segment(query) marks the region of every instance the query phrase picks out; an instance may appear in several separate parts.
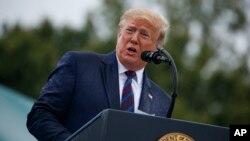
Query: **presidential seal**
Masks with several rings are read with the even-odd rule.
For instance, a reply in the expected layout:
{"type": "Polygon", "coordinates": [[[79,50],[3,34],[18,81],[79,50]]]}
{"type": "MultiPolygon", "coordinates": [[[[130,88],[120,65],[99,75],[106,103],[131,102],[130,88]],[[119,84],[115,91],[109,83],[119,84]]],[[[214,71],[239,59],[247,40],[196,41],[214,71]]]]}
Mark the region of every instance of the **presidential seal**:
{"type": "Polygon", "coordinates": [[[187,135],[182,133],[174,132],[173,133],[169,133],[160,138],[158,141],[194,141],[194,139],[187,135]]]}

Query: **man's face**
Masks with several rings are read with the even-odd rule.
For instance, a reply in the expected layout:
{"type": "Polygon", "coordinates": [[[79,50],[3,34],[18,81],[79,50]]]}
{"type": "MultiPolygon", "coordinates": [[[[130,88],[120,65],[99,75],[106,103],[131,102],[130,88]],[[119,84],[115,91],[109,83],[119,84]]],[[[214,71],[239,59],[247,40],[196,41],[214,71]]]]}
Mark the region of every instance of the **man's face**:
{"type": "Polygon", "coordinates": [[[148,21],[140,19],[136,19],[138,20],[133,20],[125,21],[125,22],[119,32],[118,35],[117,43],[116,48],[116,53],[118,57],[120,62],[128,69],[134,71],[138,70],[144,67],[147,63],[142,60],[141,59],[141,53],[144,51],[154,51],[156,50],[157,40],[159,35],[159,31],[154,28],[148,21]]]}

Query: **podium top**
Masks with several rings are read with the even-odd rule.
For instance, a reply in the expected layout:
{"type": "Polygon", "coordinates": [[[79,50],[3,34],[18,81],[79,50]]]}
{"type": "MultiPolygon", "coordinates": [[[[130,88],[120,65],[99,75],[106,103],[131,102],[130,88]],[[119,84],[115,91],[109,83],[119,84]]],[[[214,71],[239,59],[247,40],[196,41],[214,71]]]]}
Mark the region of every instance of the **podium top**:
{"type": "Polygon", "coordinates": [[[162,117],[153,116],[134,113],[110,109],[104,110],[83,126],[69,137],[66,141],[81,141],[85,140],[98,141],[136,141],[140,140],[147,141],[155,141],[161,138],[166,138],[162,140],[168,141],[179,141],[178,138],[186,139],[184,137],[189,137],[197,141],[225,141],[229,140],[229,128],[225,127],[218,126],[200,123],[181,120],[175,119],[170,119],[162,117]],[[163,136],[167,134],[168,136],[163,136]]]}

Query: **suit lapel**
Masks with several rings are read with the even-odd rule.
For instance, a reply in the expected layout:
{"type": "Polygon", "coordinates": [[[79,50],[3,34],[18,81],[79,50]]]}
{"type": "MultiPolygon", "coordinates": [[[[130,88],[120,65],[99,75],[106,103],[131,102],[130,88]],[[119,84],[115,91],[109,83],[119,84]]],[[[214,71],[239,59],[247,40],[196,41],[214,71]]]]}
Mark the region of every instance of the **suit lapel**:
{"type": "Polygon", "coordinates": [[[152,93],[151,92],[151,86],[150,82],[147,77],[145,72],[144,70],[143,79],[143,84],[140,101],[139,104],[140,102],[139,106],[139,110],[140,110],[144,112],[149,114],[155,114],[153,113],[152,113],[153,105],[154,98],[152,93]]]}
{"type": "Polygon", "coordinates": [[[119,91],[119,86],[118,71],[118,67],[115,55],[115,52],[114,52],[110,54],[109,55],[104,57],[102,61],[101,69],[104,82],[104,84],[110,107],[111,108],[115,109],[119,109],[120,108],[119,91]]]}
{"type": "MultiPolygon", "coordinates": [[[[102,75],[106,93],[108,98],[108,103],[109,101],[110,108],[116,109],[120,109],[119,87],[118,68],[117,59],[116,61],[115,51],[107,56],[104,57],[102,61],[101,67],[102,75]]],[[[139,110],[140,110],[149,114],[154,114],[153,111],[153,107],[154,97],[152,93],[151,92],[151,84],[146,75],[145,71],[144,70],[143,79],[143,84],[139,105],[139,110]]]]}

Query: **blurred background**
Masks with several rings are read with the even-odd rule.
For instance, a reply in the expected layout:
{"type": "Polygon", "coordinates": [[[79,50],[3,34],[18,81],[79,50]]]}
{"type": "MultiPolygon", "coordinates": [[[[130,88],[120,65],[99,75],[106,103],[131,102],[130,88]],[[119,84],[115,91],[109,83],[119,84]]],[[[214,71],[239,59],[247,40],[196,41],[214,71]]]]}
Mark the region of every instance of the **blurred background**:
{"type": "MultiPolygon", "coordinates": [[[[70,50],[83,50],[94,51],[100,53],[107,53],[115,49],[117,26],[119,18],[126,9],[137,7],[143,7],[150,8],[159,12],[165,16],[170,22],[170,27],[165,48],[174,58],[178,70],[179,80],[178,98],[177,97],[172,118],[204,123],[228,127],[231,124],[250,124],[250,111],[249,107],[250,97],[250,1],[248,0],[167,0],[149,0],[145,1],[139,0],[135,1],[129,0],[66,0],[62,1],[56,0],[45,0],[41,1],[27,0],[0,0],[0,141],[20,140],[35,140],[28,132],[26,128],[26,117],[34,101],[39,95],[40,89],[45,83],[50,73],[55,67],[57,62],[64,53],[70,50]]],[[[157,65],[149,64],[147,70],[150,77],[171,95],[172,89],[169,66],[165,64],[157,65]]]]}

